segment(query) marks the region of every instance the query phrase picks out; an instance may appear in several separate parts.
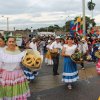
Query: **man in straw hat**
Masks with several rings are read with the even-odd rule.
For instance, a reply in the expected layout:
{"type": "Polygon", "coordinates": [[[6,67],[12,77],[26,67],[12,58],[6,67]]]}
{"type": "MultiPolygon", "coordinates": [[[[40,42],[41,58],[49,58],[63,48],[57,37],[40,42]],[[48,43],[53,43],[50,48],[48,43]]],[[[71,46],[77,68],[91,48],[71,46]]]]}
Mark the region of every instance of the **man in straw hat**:
{"type": "MultiPolygon", "coordinates": [[[[88,45],[86,40],[84,36],[79,43],[78,45],[78,49],[82,54],[83,52],[84,57],[85,57],[88,51],[88,45]]],[[[84,63],[81,63],[81,66],[83,67],[81,67],[84,71],[85,67],[84,69],[84,63]]]]}
{"type": "Polygon", "coordinates": [[[51,44],[50,49],[52,51],[55,49],[59,50],[57,51],[55,56],[52,56],[53,64],[53,75],[59,75],[58,70],[59,61],[59,57],[60,49],[62,49],[62,46],[60,42],[60,36],[58,36],[54,39],[56,40],[51,44]]]}

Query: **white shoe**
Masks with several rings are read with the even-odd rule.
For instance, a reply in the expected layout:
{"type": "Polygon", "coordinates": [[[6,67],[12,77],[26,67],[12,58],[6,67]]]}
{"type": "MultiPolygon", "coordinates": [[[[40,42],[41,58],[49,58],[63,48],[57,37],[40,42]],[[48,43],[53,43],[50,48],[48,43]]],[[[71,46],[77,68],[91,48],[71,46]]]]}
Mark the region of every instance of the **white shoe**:
{"type": "Polygon", "coordinates": [[[68,88],[70,91],[72,88],[72,87],[69,83],[68,88]]]}
{"type": "Polygon", "coordinates": [[[84,66],[83,68],[82,66],[82,70],[85,70],[84,66]]]}

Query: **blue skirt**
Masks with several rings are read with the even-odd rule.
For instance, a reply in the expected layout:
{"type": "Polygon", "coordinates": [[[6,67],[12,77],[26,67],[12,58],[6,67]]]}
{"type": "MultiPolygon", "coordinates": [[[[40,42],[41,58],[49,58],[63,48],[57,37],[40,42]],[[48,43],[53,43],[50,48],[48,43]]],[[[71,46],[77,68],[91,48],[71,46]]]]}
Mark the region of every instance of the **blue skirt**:
{"type": "Polygon", "coordinates": [[[36,71],[31,72],[29,69],[24,67],[23,69],[24,73],[25,74],[27,79],[30,81],[35,79],[38,74],[38,72],[36,71]]]}
{"type": "Polygon", "coordinates": [[[62,81],[66,83],[71,83],[77,81],[79,79],[77,67],[76,63],[72,61],[70,57],[64,57],[64,65],[63,76],[62,81]]]}

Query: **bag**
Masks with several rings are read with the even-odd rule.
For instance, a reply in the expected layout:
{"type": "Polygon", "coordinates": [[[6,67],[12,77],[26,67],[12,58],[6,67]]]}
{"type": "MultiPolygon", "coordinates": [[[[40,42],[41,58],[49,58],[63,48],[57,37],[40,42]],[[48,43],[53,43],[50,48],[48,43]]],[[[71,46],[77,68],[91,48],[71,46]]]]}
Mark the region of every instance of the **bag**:
{"type": "Polygon", "coordinates": [[[58,50],[59,49],[55,48],[54,49],[50,51],[51,57],[56,57],[58,54],[58,50]]]}

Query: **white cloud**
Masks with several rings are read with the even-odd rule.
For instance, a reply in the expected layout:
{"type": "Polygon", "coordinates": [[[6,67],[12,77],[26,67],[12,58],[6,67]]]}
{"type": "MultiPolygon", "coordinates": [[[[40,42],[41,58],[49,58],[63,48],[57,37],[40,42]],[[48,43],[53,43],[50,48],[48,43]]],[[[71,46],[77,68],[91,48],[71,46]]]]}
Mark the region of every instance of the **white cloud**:
{"type": "MultiPolygon", "coordinates": [[[[55,24],[64,25],[66,20],[68,20],[72,19],[76,16],[82,16],[82,0],[52,0],[54,1],[48,0],[0,0],[0,4],[1,4],[0,8],[0,12],[1,16],[9,17],[9,25],[12,30],[14,26],[15,27],[18,28],[22,27],[24,28],[28,27],[32,27],[31,26],[35,28],[51,25],[55,24]]],[[[99,20],[100,14],[99,8],[100,10],[100,4],[99,0],[92,1],[96,3],[96,6],[94,10],[94,18],[95,18],[97,23],[100,23],[100,18],[99,20]]],[[[6,29],[5,24],[6,24],[6,19],[2,18],[0,18],[0,24],[1,22],[0,29],[4,28],[5,29],[6,29]],[[4,27],[1,26],[3,26],[4,24],[4,27]]],[[[91,0],[86,1],[86,15],[91,16],[91,12],[88,10],[87,6],[87,2],[91,0]]]]}
{"type": "Polygon", "coordinates": [[[94,17],[95,21],[97,24],[98,25],[100,25],[100,14],[94,17]]]}

